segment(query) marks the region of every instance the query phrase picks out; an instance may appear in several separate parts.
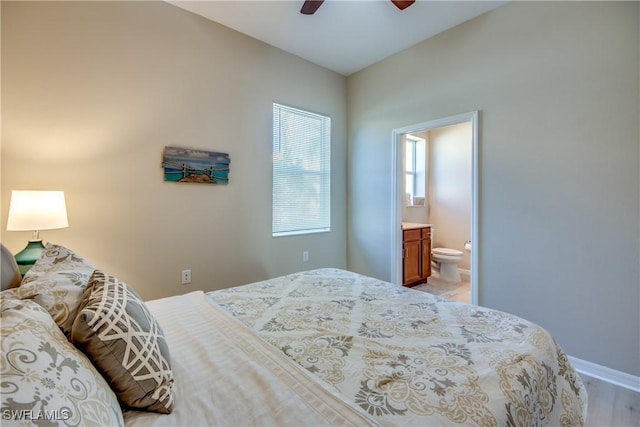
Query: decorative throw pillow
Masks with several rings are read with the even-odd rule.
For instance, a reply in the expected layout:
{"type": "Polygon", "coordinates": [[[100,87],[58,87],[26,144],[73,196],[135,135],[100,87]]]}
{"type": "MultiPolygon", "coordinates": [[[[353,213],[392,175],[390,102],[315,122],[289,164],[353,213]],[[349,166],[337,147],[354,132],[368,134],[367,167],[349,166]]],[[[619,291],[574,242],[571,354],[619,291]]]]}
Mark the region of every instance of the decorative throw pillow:
{"type": "Polygon", "coordinates": [[[0,244],[0,264],[1,290],[4,290],[20,286],[21,280],[22,278],[15,258],[11,252],[2,244],[0,244]]]}
{"type": "Polygon", "coordinates": [[[45,308],[64,333],[69,336],[72,324],[75,318],[75,314],[85,288],[95,268],[87,261],[70,250],[62,246],[48,243],[43,253],[33,266],[25,275],[19,290],[20,299],[32,299],[45,308]]]}
{"type": "Polygon", "coordinates": [[[117,398],[104,379],[96,370],[89,360],[67,340],[46,310],[33,301],[15,299],[5,292],[0,302],[1,315],[0,342],[1,351],[0,376],[2,425],[21,425],[25,424],[52,425],[124,425],[121,409],[117,398]]]}
{"type": "Polygon", "coordinates": [[[71,340],[79,348],[87,354],[97,368],[103,375],[122,403],[132,408],[170,414],[173,404],[173,376],[171,371],[169,350],[163,333],[159,325],[136,292],[130,287],[116,278],[96,269],[82,298],[77,316],[72,327],[71,340]]]}

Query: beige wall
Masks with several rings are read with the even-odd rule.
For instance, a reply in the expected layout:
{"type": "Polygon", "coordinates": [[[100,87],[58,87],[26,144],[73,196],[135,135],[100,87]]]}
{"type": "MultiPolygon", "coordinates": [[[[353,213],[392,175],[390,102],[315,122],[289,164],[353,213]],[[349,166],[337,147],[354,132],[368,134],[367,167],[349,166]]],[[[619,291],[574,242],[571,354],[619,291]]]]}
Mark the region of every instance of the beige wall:
{"type": "Polygon", "coordinates": [[[472,122],[465,122],[459,124],[438,128],[428,132],[429,150],[429,223],[433,224],[432,247],[441,247],[463,251],[465,257],[457,266],[462,269],[470,270],[470,253],[464,250],[464,243],[471,239],[472,178],[472,122]]]}
{"type": "Polygon", "coordinates": [[[639,149],[640,83],[639,2],[513,2],[424,42],[349,77],[348,82],[349,147],[348,266],[352,270],[389,280],[391,261],[391,130],[474,110],[480,110],[479,137],[479,303],[514,313],[547,327],[571,356],[634,375],[640,375],[640,288],[640,204],[639,149]]]}
{"type": "Polygon", "coordinates": [[[249,282],[309,268],[346,266],[346,78],[163,2],[2,2],[2,59],[1,240],[15,253],[23,248],[31,233],[5,231],[11,189],[57,189],[66,191],[70,228],[40,233],[45,240],[67,245],[100,267],[133,285],[147,299],[202,289],[211,290],[249,282]],[[332,119],[332,232],[310,236],[271,238],[271,114],[274,101],[330,115],[332,119]],[[181,145],[231,154],[230,184],[226,186],[164,183],[160,155],[165,145],[181,145]],[[192,285],[180,286],[180,270],[192,268],[192,285]],[[302,263],[302,249],[310,250],[310,262],[302,263]]]}

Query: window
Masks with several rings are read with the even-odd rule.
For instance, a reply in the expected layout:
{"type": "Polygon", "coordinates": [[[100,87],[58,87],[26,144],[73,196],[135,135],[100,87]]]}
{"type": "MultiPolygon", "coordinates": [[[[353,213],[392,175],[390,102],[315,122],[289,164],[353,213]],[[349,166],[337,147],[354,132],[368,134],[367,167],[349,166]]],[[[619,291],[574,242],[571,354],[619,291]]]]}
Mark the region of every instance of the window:
{"type": "Polygon", "coordinates": [[[330,118],[325,116],[273,103],[273,169],[272,236],[280,236],[325,232],[330,230],[330,118]]]}
{"type": "Polygon", "coordinates": [[[412,201],[416,197],[425,197],[426,171],[426,140],[412,135],[406,135],[405,144],[405,192],[410,195],[412,201]]]}
{"type": "Polygon", "coordinates": [[[416,178],[416,145],[415,140],[407,138],[406,140],[405,161],[405,192],[409,194],[412,198],[415,196],[416,178]]]}

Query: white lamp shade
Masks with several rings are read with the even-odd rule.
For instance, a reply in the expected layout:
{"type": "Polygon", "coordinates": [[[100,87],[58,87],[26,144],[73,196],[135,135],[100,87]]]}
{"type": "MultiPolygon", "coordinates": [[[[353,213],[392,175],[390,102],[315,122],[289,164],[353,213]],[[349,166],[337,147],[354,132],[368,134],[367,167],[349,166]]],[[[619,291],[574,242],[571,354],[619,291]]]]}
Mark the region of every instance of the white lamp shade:
{"type": "Polygon", "coordinates": [[[12,192],[7,224],[7,231],[34,231],[64,228],[68,227],[68,221],[65,200],[63,191],[21,191],[13,190],[12,192]]]}

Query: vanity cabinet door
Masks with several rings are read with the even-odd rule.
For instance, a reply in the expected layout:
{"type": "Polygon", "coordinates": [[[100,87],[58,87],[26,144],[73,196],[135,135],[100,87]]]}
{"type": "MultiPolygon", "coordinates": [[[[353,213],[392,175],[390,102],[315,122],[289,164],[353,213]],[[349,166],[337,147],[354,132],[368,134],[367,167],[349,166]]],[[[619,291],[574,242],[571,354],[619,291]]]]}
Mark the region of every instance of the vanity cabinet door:
{"type": "Polygon", "coordinates": [[[421,251],[422,255],[421,260],[421,280],[426,281],[431,275],[431,230],[429,226],[425,228],[421,229],[421,251]]]}
{"type": "Polygon", "coordinates": [[[419,240],[404,242],[403,245],[403,284],[406,285],[421,280],[421,275],[420,263],[421,261],[421,242],[419,240]]]}
{"type": "Polygon", "coordinates": [[[431,232],[430,227],[403,230],[403,285],[410,286],[426,282],[431,273],[431,232]]]}

